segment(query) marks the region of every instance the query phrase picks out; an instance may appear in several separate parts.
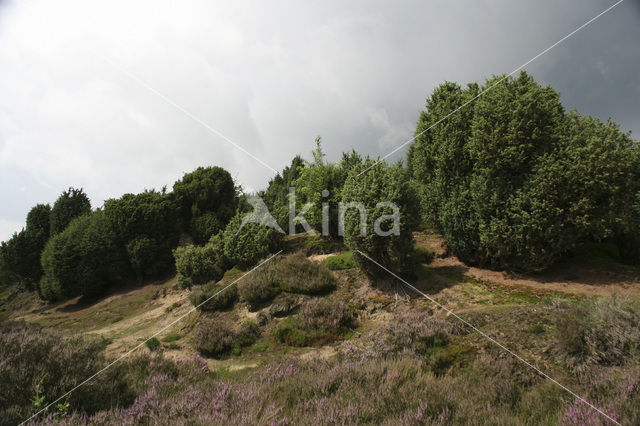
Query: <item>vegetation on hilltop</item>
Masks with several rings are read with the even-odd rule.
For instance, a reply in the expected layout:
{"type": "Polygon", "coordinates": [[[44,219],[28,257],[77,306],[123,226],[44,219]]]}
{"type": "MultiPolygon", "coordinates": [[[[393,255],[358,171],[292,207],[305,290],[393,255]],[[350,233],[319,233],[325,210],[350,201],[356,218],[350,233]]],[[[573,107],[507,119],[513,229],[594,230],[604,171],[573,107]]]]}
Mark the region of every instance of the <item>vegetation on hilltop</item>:
{"type": "Polygon", "coordinates": [[[416,130],[417,137],[408,154],[409,171],[421,187],[424,219],[438,228],[455,254],[466,262],[524,271],[543,271],[580,243],[611,240],[621,244],[631,257],[638,248],[633,248],[639,231],[636,195],[640,189],[640,159],[637,144],[612,121],[604,123],[597,119],[579,116],[576,112],[565,114],[557,92],[550,87],[542,87],[529,75],[523,72],[516,78],[493,77],[482,86],[471,84],[465,88],[449,81],[436,88],[428,99],[416,130]],[[490,91],[437,125],[438,121],[490,87],[490,91]]]}
{"type": "MultiPolygon", "coordinates": [[[[200,167],[174,183],[172,191],[146,191],[108,200],[95,211],[83,189],[68,188],[53,205],[39,204],[29,212],[25,228],[0,245],[0,285],[19,284],[48,301],[100,295],[126,282],[143,283],[176,272],[176,277],[160,286],[146,285],[135,299],[120,295],[102,305],[101,316],[87,308],[78,322],[90,322],[92,327],[75,327],[73,332],[99,333],[110,327],[114,340],[126,335],[146,353],[117,364],[69,395],[34,421],[49,424],[163,424],[178,421],[197,424],[323,423],[530,424],[606,424],[603,417],[485,339],[492,336],[626,425],[639,419],[640,310],[633,300],[605,297],[595,298],[499,289],[468,274],[469,267],[449,255],[449,250],[466,263],[518,271],[541,272],[572,252],[578,257],[605,250],[635,265],[640,259],[640,158],[637,144],[613,122],[565,112],[557,92],[523,73],[514,78],[492,77],[482,85],[445,82],[432,92],[420,117],[406,164],[375,161],[352,150],[336,163],[327,162],[318,136],[310,162],[297,155],[259,194],[283,230],[288,231],[289,209],[311,205],[305,217],[318,236],[288,236],[258,223],[241,224],[249,203],[229,172],[219,167],[200,167]],[[380,277],[389,275],[366,257],[405,277],[415,278],[416,285],[486,334],[480,335],[421,299],[412,299],[395,281],[385,287],[380,277]],[[144,341],[140,321],[151,327],[161,320],[185,319],[182,329],[144,341]],[[417,245],[413,235],[432,226],[445,238],[436,245],[417,245]],[[244,372],[221,368],[238,359],[245,361],[244,372]],[[256,264],[281,250],[285,253],[252,270],[256,264]],[[297,187],[295,204],[290,197],[289,187],[297,187]],[[146,302],[154,309],[139,313],[146,302]],[[340,204],[348,208],[341,219],[340,204]],[[397,213],[399,228],[390,216],[397,213]]],[[[5,320],[0,326],[0,423],[16,423],[32,414],[110,363],[103,351],[110,341],[66,336],[63,332],[5,320]]],[[[83,306],[69,300],[57,306],[40,302],[23,317],[65,326],[83,306]],[[57,311],[57,324],[46,310],[57,311]]],[[[16,310],[27,304],[16,287],[0,300],[2,317],[20,317],[5,311],[14,297],[16,310]]]]}

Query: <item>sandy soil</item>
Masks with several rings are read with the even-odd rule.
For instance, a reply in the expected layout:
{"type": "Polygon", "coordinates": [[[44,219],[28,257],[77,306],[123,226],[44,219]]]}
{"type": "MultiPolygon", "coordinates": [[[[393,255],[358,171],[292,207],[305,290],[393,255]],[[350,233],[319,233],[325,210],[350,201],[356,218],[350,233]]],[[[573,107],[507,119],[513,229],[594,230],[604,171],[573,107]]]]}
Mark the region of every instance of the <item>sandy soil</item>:
{"type": "Polygon", "coordinates": [[[551,291],[588,296],[617,294],[636,298],[640,297],[640,274],[633,267],[627,270],[617,271],[605,270],[595,266],[566,262],[558,264],[542,274],[517,274],[507,271],[496,271],[467,265],[460,261],[457,257],[447,254],[446,244],[441,237],[432,237],[427,239],[418,240],[418,244],[425,246],[436,253],[436,257],[429,266],[433,268],[460,268],[465,275],[481,282],[507,287],[522,287],[540,291],[551,291]]]}

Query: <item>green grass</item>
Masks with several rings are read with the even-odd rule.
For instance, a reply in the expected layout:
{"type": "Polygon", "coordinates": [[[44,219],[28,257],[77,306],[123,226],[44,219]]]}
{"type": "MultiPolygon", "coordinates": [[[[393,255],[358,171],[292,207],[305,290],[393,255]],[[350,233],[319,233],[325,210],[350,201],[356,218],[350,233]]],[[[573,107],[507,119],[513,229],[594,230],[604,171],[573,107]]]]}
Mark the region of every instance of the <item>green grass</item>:
{"type": "Polygon", "coordinates": [[[153,352],[154,351],[160,347],[160,342],[157,338],[153,337],[154,338],[148,339],[149,340],[145,341],[145,344],[149,350],[153,352]]]}
{"type": "Polygon", "coordinates": [[[253,352],[260,353],[264,352],[268,349],[268,345],[265,343],[256,343],[251,349],[253,352]]]}
{"type": "Polygon", "coordinates": [[[333,270],[342,270],[356,268],[357,266],[351,250],[346,252],[342,253],[325,258],[322,262],[328,269],[333,270]]]}
{"type": "Polygon", "coordinates": [[[174,342],[180,339],[182,336],[181,337],[178,333],[172,332],[174,333],[170,333],[161,339],[161,342],[165,343],[169,343],[174,342]]]}
{"type": "Polygon", "coordinates": [[[345,247],[343,243],[336,241],[327,240],[319,237],[307,235],[306,233],[302,233],[291,236],[287,236],[284,238],[286,249],[285,251],[291,253],[301,251],[307,255],[318,254],[324,254],[333,253],[345,250],[345,247]]]}

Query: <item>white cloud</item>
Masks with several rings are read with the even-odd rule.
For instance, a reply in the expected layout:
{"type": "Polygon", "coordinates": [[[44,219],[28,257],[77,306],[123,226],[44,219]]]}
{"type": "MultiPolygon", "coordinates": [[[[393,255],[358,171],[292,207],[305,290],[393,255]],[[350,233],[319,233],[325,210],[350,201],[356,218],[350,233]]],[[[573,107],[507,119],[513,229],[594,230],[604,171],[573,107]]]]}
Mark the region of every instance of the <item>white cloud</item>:
{"type": "MultiPolygon", "coordinates": [[[[309,154],[315,136],[321,133],[330,159],[337,159],[342,151],[354,148],[374,156],[384,154],[412,136],[417,116],[429,91],[444,79],[464,82],[480,80],[493,73],[508,72],[606,7],[605,0],[524,3],[500,0],[477,3],[443,1],[395,3],[369,1],[308,3],[296,2],[123,1],[100,2],[35,0],[27,2],[8,2],[0,8],[0,217],[13,222],[24,218],[30,207],[40,202],[51,202],[68,186],[84,187],[97,207],[107,198],[172,183],[184,173],[202,165],[215,164],[226,168],[245,188],[261,189],[273,172],[210,132],[117,69],[123,67],[276,169],[281,169],[296,154],[309,154]]],[[[571,71],[547,66],[560,61],[554,52],[543,58],[547,67],[535,65],[531,70],[553,70],[541,76],[553,83],[553,75],[571,71]]],[[[598,51],[587,31],[572,44],[598,51]]],[[[620,12],[601,21],[615,31],[620,12]]],[[[617,67],[608,62],[607,74],[615,75],[617,67]]]]}
{"type": "Polygon", "coordinates": [[[0,218],[0,236],[7,236],[3,239],[6,239],[6,237],[10,237],[13,233],[18,232],[26,225],[20,222],[8,221],[0,218]]]}

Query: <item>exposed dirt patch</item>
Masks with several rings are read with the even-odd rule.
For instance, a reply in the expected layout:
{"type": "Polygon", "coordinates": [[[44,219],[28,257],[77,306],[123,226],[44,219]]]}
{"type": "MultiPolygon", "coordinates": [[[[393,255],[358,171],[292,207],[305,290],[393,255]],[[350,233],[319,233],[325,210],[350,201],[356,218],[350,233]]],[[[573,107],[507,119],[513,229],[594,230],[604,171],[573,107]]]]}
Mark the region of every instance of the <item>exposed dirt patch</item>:
{"type": "MultiPolygon", "coordinates": [[[[116,356],[126,352],[149,338],[163,328],[168,326],[188,313],[193,308],[189,302],[187,290],[170,290],[150,303],[153,308],[93,331],[86,333],[103,337],[112,341],[106,348],[107,355],[116,356]]],[[[183,329],[188,320],[185,318],[156,337],[160,339],[170,332],[183,329]]],[[[199,315],[194,311],[193,316],[199,315]]]]}
{"type": "Polygon", "coordinates": [[[542,274],[517,274],[507,271],[497,271],[466,265],[453,255],[442,258],[437,258],[428,266],[434,269],[459,268],[465,275],[478,281],[508,287],[523,287],[539,291],[555,291],[569,294],[593,296],[618,294],[640,299],[640,273],[633,268],[614,271],[595,266],[565,262],[557,265],[542,274]]]}
{"type": "Polygon", "coordinates": [[[331,256],[335,255],[335,253],[330,253],[328,254],[317,254],[308,256],[308,259],[311,261],[317,262],[321,262],[325,259],[331,256]]]}

